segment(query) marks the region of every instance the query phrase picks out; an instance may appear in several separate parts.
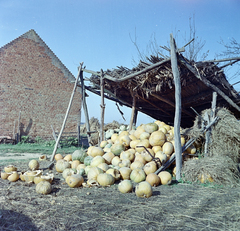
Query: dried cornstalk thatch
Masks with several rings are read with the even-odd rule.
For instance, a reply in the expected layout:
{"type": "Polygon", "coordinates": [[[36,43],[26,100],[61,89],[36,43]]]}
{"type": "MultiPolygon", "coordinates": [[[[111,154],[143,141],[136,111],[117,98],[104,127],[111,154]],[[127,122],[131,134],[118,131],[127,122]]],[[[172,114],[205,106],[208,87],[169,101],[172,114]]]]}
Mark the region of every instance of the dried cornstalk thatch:
{"type": "Polygon", "coordinates": [[[217,156],[207,157],[200,159],[192,159],[184,162],[184,164],[182,170],[182,176],[183,180],[193,182],[197,182],[203,173],[206,177],[211,176],[213,180],[216,184],[233,185],[239,184],[240,176],[237,163],[234,162],[231,158],[226,155],[224,156],[217,156]]]}
{"type": "Polygon", "coordinates": [[[212,140],[209,149],[209,156],[223,156],[227,155],[228,156],[235,162],[239,162],[240,154],[240,122],[236,119],[234,115],[230,113],[231,112],[224,108],[218,108],[217,111],[217,115],[220,119],[216,124],[213,129],[211,138],[212,140]]]}

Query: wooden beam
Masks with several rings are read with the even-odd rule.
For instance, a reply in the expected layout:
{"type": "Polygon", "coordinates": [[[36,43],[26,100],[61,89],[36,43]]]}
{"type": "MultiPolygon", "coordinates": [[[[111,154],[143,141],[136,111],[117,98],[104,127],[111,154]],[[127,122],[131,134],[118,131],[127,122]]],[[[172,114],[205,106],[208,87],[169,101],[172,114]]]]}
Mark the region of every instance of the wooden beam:
{"type": "Polygon", "coordinates": [[[178,69],[177,50],[176,44],[172,34],[170,34],[170,38],[171,56],[171,62],[172,72],[174,77],[175,91],[175,100],[176,104],[175,108],[174,127],[174,139],[175,145],[174,145],[176,160],[176,181],[180,180],[181,176],[182,160],[182,156],[181,137],[180,133],[181,113],[181,85],[180,74],[178,69]]]}
{"type": "Polygon", "coordinates": [[[181,56],[179,56],[179,58],[180,62],[184,65],[199,79],[207,86],[213,89],[213,91],[215,91],[221,96],[232,106],[240,112],[240,107],[237,105],[226,95],[218,88],[207,79],[204,76],[200,75],[198,71],[193,67],[181,56]]]}
{"type": "Polygon", "coordinates": [[[229,58],[214,60],[216,59],[212,60],[208,60],[202,61],[199,63],[213,62],[222,62],[234,60],[240,60],[240,57],[232,57],[234,58],[229,58]]]}
{"type": "MultiPolygon", "coordinates": [[[[163,60],[147,67],[142,70],[129,75],[124,77],[120,78],[119,79],[106,74],[104,77],[106,79],[116,82],[121,82],[132,78],[145,73],[153,69],[158,67],[163,64],[171,60],[170,59],[170,58],[163,60]]],[[[83,69],[84,72],[91,73],[98,76],[102,76],[101,75],[100,73],[85,69],[83,69]]]]}

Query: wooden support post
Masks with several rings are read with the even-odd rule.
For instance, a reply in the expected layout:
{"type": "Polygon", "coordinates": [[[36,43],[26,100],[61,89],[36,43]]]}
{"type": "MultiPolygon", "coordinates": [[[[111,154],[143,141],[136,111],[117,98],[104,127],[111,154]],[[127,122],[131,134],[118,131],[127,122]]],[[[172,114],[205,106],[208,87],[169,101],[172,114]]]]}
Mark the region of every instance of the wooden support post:
{"type": "Polygon", "coordinates": [[[82,100],[81,98],[79,112],[78,116],[77,127],[77,133],[78,143],[78,147],[80,147],[81,135],[81,112],[82,104],[82,100]]]}
{"type": "MultiPolygon", "coordinates": [[[[217,93],[215,92],[213,92],[213,96],[212,100],[211,111],[210,117],[208,123],[208,124],[212,122],[213,121],[215,117],[216,107],[217,97],[217,93]]],[[[206,132],[205,137],[204,153],[204,157],[208,156],[209,149],[209,145],[211,142],[211,132],[212,128],[208,128],[210,129],[206,132]]]]}
{"type": "Polygon", "coordinates": [[[100,84],[101,90],[101,106],[100,104],[101,110],[101,116],[100,131],[100,141],[101,143],[104,139],[104,114],[105,110],[104,97],[104,76],[102,68],[101,70],[100,84]]]}
{"type": "Polygon", "coordinates": [[[80,75],[82,94],[82,103],[85,116],[85,120],[87,132],[87,136],[89,145],[91,146],[91,136],[90,131],[89,118],[87,106],[85,94],[85,87],[83,77],[83,72],[81,69],[80,75]]]}
{"type": "Polygon", "coordinates": [[[132,110],[132,111],[129,127],[129,131],[131,131],[133,126],[134,118],[136,110],[136,97],[134,93],[133,95],[132,110]]]}
{"type": "Polygon", "coordinates": [[[15,133],[16,121],[14,121],[13,134],[13,140],[15,140],[14,142],[16,143],[16,140],[15,133]]]}
{"type": "Polygon", "coordinates": [[[56,142],[55,145],[50,161],[53,161],[57,150],[58,144],[60,140],[62,134],[65,127],[66,122],[71,106],[73,100],[74,94],[76,90],[79,77],[81,75],[82,71],[82,67],[83,63],[81,63],[79,69],[78,75],[76,79],[75,83],[70,99],[69,103],[65,116],[62,126],[62,127],[59,134],[56,142]]]}
{"type": "Polygon", "coordinates": [[[175,88],[175,108],[174,127],[174,134],[175,146],[176,166],[176,181],[180,180],[181,176],[182,159],[182,155],[181,138],[180,132],[181,112],[181,89],[180,74],[178,70],[177,58],[177,54],[176,52],[177,50],[175,41],[172,34],[170,34],[170,38],[171,56],[171,65],[174,78],[175,88]]]}
{"type": "Polygon", "coordinates": [[[133,125],[134,126],[136,127],[137,121],[138,110],[135,110],[134,116],[133,125]]]}
{"type": "Polygon", "coordinates": [[[20,126],[21,114],[21,110],[19,113],[18,123],[17,132],[16,143],[20,142],[21,140],[21,133],[20,126]]]}

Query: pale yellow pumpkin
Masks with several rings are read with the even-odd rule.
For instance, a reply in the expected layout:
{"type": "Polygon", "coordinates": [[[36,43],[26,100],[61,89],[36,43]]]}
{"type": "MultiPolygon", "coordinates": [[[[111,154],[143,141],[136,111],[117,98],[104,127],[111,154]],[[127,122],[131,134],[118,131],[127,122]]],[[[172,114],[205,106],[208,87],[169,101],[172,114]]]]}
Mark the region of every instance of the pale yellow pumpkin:
{"type": "Polygon", "coordinates": [[[67,177],[66,179],[66,183],[67,183],[69,187],[73,188],[80,187],[84,181],[83,177],[79,174],[74,174],[72,175],[67,177]]]}
{"type": "Polygon", "coordinates": [[[143,126],[139,126],[135,131],[133,134],[137,139],[140,139],[140,135],[144,132],[145,132],[145,130],[143,126]]]}
{"type": "Polygon", "coordinates": [[[46,181],[43,181],[39,182],[36,186],[36,192],[40,194],[47,194],[51,193],[52,189],[52,187],[50,183],[51,182],[46,181]]]}
{"type": "Polygon", "coordinates": [[[137,144],[135,148],[136,152],[139,152],[140,153],[146,149],[144,148],[150,148],[150,144],[148,139],[144,139],[142,140],[137,144]],[[145,147],[140,147],[143,146],[145,147]]]}
{"type": "Polygon", "coordinates": [[[101,163],[105,163],[105,159],[101,156],[95,156],[92,160],[90,165],[93,167],[95,167],[99,165],[101,163]]]}
{"type": "Polygon", "coordinates": [[[39,168],[39,162],[36,160],[31,160],[28,165],[30,170],[35,171],[33,170],[38,170],[39,168]]]}
{"type": "Polygon", "coordinates": [[[112,160],[111,163],[112,165],[117,166],[118,166],[118,165],[121,161],[120,157],[119,156],[115,156],[112,160]]]}
{"type": "Polygon", "coordinates": [[[119,138],[118,134],[114,133],[111,137],[112,142],[115,143],[118,138],[119,138]]]}
{"type": "Polygon", "coordinates": [[[149,139],[150,135],[151,134],[147,132],[143,132],[140,136],[140,138],[139,136],[140,140],[147,139],[149,139]]]}
{"type": "Polygon", "coordinates": [[[103,150],[105,147],[108,143],[108,141],[102,141],[100,144],[100,146],[103,150]]]}
{"type": "Polygon", "coordinates": [[[130,166],[131,170],[133,170],[137,168],[143,168],[144,167],[144,163],[140,161],[136,161],[132,162],[130,166]]]}
{"type": "Polygon", "coordinates": [[[11,173],[12,172],[1,172],[1,178],[5,180],[8,178],[11,173]]]}
{"type": "Polygon", "coordinates": [[[171,184],[172,180],[172,178],[171,174],[167,171],[163,171],[158,174],[158,175],[160,178],[162,186],[163,185],[167,185],[171,184]]]}
{"type": "Polygon", "coordinates": [[[166,154],[164,153],[162,152],[164,151],[159,151],[155,154],[155,158],[159,158],[162,164],[164,164],[167,160],[168,158],[166,154]]]}
{"type": "Polygon", "coordinates": [[[128,193],[132,191],[133,189],[133,185],[131,181],[132,180],[126,180],[128,179],[121,181],[118,186],[118,190],[122,193],[128,193]]]}
{"type": "Polygon", "coordinates": [[[153,192],[152,187],[147,181],[142,181],[144,182],[141,182],[136,186],[135,191],[137,197],[142,197],[147,198],[151,197],[153,192]]]}
{"type": "Polygon", "coordinates": [[[112,159],[116,156],[111,152],[108,152],[106,153],[102,156],[105,160],[105,161],[107,164],[111,164],[112,159]]]}
{"type": "Polygon", "coordinates": [[[147,148],[147,150],[145,150],[142,152],[141,153],[142,158],[143,157],[146,162],[150,162],[152,159],[152,155],[154,158],[155,154],[154,152],[151,148],[147,148]]]}
{"type": "Polygon", "coordinates": [[[135,157],[134,153],[131,153],[133,152],[126,150],[128,151],[123,151],[120,155],[120,159],[122,160],[127,159],[131,161],[133,161],[135,157]]]}
{"type": "Polygon", "coordinates": [[[111,175],[116,179],[114,180],[119,180],[121,176],[120,173],[120,171],[116,169],[110,168],[106,171],[106,173],[111,175]]]}
{"type": "Polygon", "coordinates": [[[132,162],[128,159],[122,159],[124,160],[120,160],[122,161],[118,163],[118,165],[120,168],[123,167],[130,167],[131,163],[132,162]]]}
{"type": "Polygon", "coordinates": [[[103,156],[104,154],[104,152],[102,148],[100,147],[93,147],[90,152],[89,156],[95,157],[98,156],[103,156]]]}
{"type": "Polygon", "coordinates": [[[100,173],[97,177],[97,182],[102,186],[106,186],[113,185],[115,181],[115,178],[110,174],[104,173],[100,173]]]}
{"type": "Polygon", "coordinates": [[[128,135],[122,135],[124,136],[120,136],[119,139],[120,144],[124,145],[126,148],[130,146],[131,139],[130,138],[128,135]]]}
{"type": "MultiPolygon", "coordinates": [[[[87,175],[88,180],[97,180],[97,178],[98,174],[103,173],[103,170],[97,167],[91,167],[88,172],[87,175]]],[[[85,170],[86,172],[86,169],[85,170]]]]}
{"type": "Polygon", "coordinates": [[[152,149],[154,153],[157,153],[158,151],[162,151],[162,146],[153,146],[152,149]]]}
{"type": "Polygon", "coordinates": [[[80,166],[81,162],[79,160],[75,160],[71,162],[71,167],[72,169],[76,169],[79,164],[80,166]]]}
{"type": "Polygon", "coordinates": [[[72,167],[71,166],[71,164],[67,161],[63,159],[61,159],[57,161],[55,167],[57,172],[61,173],[65,170],[64,169],[72,167]]]}
{"type": "Polygon", "coordinates": [[[154,173],[151,173],[147,175],[146,180],[152,187],[155,187],[159,185],[161,181],[159,176],[158,175],[154,173]]]}
{"type": "Polygon", "coordinates": [[[132,149],[136,149],[135,148],[141,140],[137,139],[133,140],[130,142],[130,146],[132,149]]]}
{"type": "Polygon", "coordinates": [[[142,168],[137,168],[133,170],[132,171],[130,175],[130,179],[136,183],[138,183],[144,181],[146,179],[146,175],[142,168]]]}
{"type": "Polygon", "coordinates": [[[166,135],[168,131],[167,130],[165,127],[160,127],[159,130],[160,131],[162,132],[166,135]]]}
{"type": "Polygon", "coordinates": [[[69,162],[70,161],[72,161],[72,154],[69,154],[65,156],[64,159],[65,160],[69,162]]]}
{"type": "Polygon", "coordinates": [[[23,174],[25,182],[34,182],[34,178],[42,175],[42,171],[40,170],[36,170],[34,171],[27,171],[23,174]]]}
{"type": "Polygon", "coordinates": [[[140,161],[141,162],[145,165],[147,163],[143,156],[139,153],[135,153],[135,157],[134,162],[136,161],[140,161]]]}
{"type": "Polygon", "coordinates": [[[69,168],[68,168],[64,169],[64,171],[62,173],[63,178],[66,179],[67,177],[76,173],[73,169],[69,168]]]}
{"type": "Polygon", "coordinates": [[[111,147],[111,151],[114,155],[119,156],[120,156],[121,152],[125,150],[125,146],[123,144],[119,143],[114,143],[111,147]]]}
{"type": "Polygon", "coordinates": [[[164,153],[167,155],[171,155],[173,152],[174,151],[174,147],[172,143],[170,142],[165,142],[162,147],[163,154],[164,153]]]}
{"type": "Polygon", "coordinates": [[[54,157],[57,162],[59,160],[64,158],[63,157],[62,155],[58,153],[58,155],[57,153],[54,157]]]}
{"type": "Polygon", "coordinates": [[[17,171],[15,171],[11,172],[11,173],[8,177],[7,179],[12,182],[14,182],[18,180],[19,179],[19,175],[17,171]]]}
{"type": "Polygon", "coordinates": [[[101,169],[105,172],[109,169],[109,165],[104,162],[105,163],[100,163],[100,164],[96,166],[101,169]]]}
{"type": "Polygon", "coordinates": [[[7,173],[14,171],[17,171],[17,168],[16,167],[12,165],[7,165],[9,166],[4,167],[4,171],[7,173]]]}
{"type": "Polygon", "coordinates": [[[156,131],[154,132],[150,135],[149,142],[151,146],[161,146],[165,143],[166,139],[166,138],[165,134],[161,131],[156,131]]]}
{"type": "Polygon", "coordinates": [[[143,168],[144,171],[146,175],[150,175],[148,174],[153,173],[157,171],[157,166],[155,162],[150,162],[146,164],[145,165],[143,168]]]}
{"type": "Polygon", "coordinates": [[[130,175],[132,170],[130,169],[132,168],[126,167],[121,167],[119,170],[121,178],[124,180],[126,179],[130,179],[130,175]]]}

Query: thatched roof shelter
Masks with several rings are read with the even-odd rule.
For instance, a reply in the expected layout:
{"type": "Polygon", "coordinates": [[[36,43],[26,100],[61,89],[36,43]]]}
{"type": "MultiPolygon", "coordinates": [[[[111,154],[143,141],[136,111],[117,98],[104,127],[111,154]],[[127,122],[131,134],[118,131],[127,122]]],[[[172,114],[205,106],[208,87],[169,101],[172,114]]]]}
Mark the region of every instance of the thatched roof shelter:
{"type": "MultiPolygon", "coordinates": [[[[122,66],[112,70],[108,70],[99,72],[95,72],[84,69],[83,71],[93,73],[90,79],[90,86],[85,86],[86,89],[96,94],[100,95],[100,80],[102,75],[104,78],[104,91],[105,97],[126,106],[131,107],[134,95],[136,98],[136,109],[148,115],[157,120],[163,121],[169,124],[173,124],[175,112],[175,92],[174,79],[171,66],[171,59],[167,57],[161,58],[162,57],[151,56],[147,62],[140,61],[139,65],[131,69],[122,66]]],[[[212,95],[214,91],[218,93],[217,102],[217,106],[224,106],[230,109],[238,119],[240,116],[240,109],[238,105],[240,102],[240,96],[228,81],[224,73],[224,67],[240,60],[240,57],[229,59],[215,60],[196,62],[187,60],[179,51],[178,56],[178,68],[180,72],[182,109],[181,122],[181,126],[186,128],[192,126],[196,115],[193,109],[199,113],[203,110],[211,107],[212,95]],[[218,65],[224,61],[224,65],[218,65]]]]}

